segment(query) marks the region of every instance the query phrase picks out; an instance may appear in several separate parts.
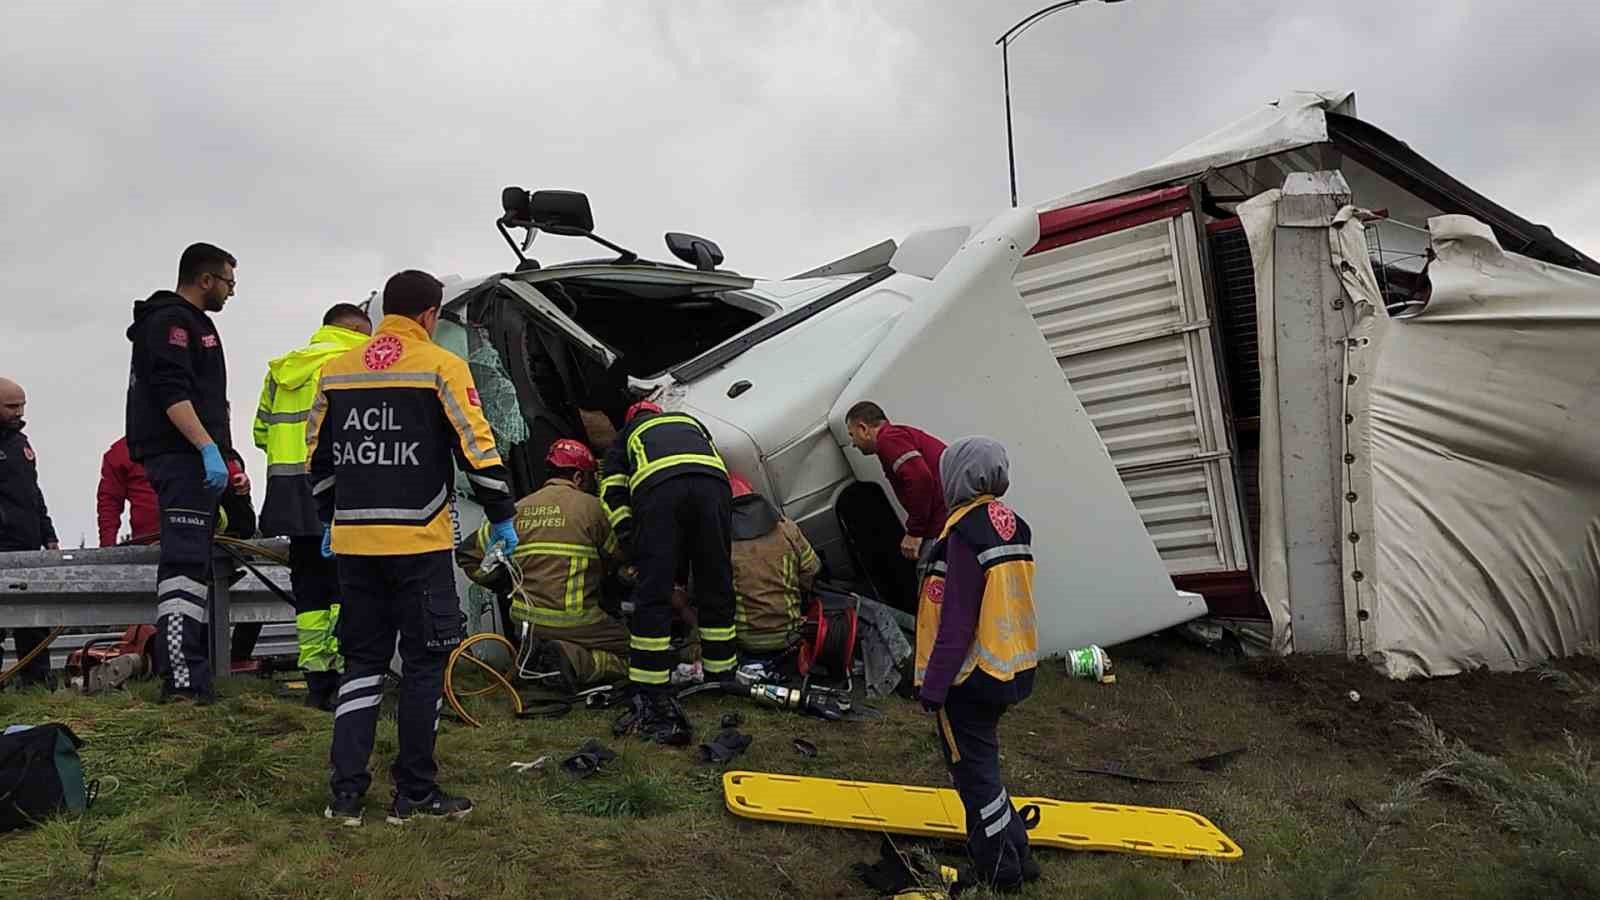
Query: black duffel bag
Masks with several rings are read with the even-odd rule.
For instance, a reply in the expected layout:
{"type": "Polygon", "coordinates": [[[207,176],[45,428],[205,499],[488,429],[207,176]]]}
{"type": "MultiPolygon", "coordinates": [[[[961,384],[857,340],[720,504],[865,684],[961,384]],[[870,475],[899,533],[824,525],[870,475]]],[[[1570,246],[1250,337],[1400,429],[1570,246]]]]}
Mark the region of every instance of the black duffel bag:
{"type": "Polygon", "coordinates": [[[57,812],[83,813],[92,801],[77,750],[84,744],[66,725],[46,724],[0,736],[0,832],[37,824],[57,812]]]}

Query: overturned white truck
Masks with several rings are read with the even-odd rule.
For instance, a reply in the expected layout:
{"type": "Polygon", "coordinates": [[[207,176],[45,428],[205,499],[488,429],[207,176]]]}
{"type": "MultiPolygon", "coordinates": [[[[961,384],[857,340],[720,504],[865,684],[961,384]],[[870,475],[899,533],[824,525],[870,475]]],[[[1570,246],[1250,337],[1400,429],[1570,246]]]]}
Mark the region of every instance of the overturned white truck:
{"type": "MultiPolygon", "coordinates": [[[[1005,442],[1011,454],[1014,504],[1033,525],[1038,555],[1037,610],[1042,650],[1054,653],[1091,643],[1116,643],[1204,615],[1202,598],[1175,590],[1104,447],[1018,295],[1013,279],[1021,259],[1038,241],[1038,216],[1031,210],[1004,214],[980,229],[954,228],[919,233],[818,271],[783,280],[757,280],[719,269],[722,254],[711,241],[669,234],[668,247],[694,267],[646,261],[595,236],[587,201],[577,193],[507,189],[500,228],[519,256],[518,271],[448,284],[438,341],[466,358],[520,494],[542,483],[545,448],[558,437],[583,437],[605,445],[630,402],[643,396],[696,416],[710,428],[726,461],[801,525],[832,571],[893,606],[912,609],[915,576],[896,551],[902,528],[877,462],[850,449],[843,420],[846,408],[863,398],[878,401],[892,416],[950,438],[985,433],[1005,442]],[[525,257],[509,228],[593,238],[616,252],[615,258],[542,267],[525,257]]],[[[482,516],[461,489],[456,509],[463,534],[482,516]]]]}

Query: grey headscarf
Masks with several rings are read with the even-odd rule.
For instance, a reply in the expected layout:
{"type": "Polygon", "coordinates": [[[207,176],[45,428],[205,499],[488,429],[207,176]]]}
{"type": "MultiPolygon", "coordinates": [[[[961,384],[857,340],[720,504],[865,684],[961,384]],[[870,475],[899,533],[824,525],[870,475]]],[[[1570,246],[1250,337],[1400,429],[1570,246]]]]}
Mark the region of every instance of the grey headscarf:
{"type": "Polygon", "coordinates": [[[941,456],[940,475],[948,508],[952,511],[980,495],[1003,496],[1009,488],[1009,463],[1004,446],[994,439],[983,436],[974,436],[960,439],[949,445],[941,456]]]}

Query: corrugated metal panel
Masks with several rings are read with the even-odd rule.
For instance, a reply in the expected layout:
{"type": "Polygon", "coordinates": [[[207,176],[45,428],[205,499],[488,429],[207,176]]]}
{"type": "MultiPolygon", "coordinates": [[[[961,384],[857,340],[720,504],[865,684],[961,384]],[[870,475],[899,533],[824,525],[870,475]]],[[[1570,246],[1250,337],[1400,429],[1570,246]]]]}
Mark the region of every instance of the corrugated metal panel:
{"type": "Polygon", "coordinates": [[[1221,383],[1212,344],[1191,212],[1028,255],[1015,275],[1018,289],[1101,436],[1160,553],[1173,574],[1236,571],[1246,568],[1238,499],[1232,471],[1231,448],[1220,396],[1221,383]]]}

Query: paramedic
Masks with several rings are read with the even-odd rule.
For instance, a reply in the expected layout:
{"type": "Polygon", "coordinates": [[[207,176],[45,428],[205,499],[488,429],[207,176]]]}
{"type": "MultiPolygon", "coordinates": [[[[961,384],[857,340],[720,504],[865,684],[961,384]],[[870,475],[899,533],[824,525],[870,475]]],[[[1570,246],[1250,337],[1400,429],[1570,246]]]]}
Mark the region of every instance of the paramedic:
{"type": "Polygon", "coordinates": [[[1026,827],[1000,780],[997,723],[1005,711],[1031,694],[1037,662],[1037,639],[1032,592],[1034,565],[1028,524],[1000,500],[1010,485],[1005,447],[987,437],[971,437],[954,442],[943,455],[940,474],[951,513],[931,554],[930,572],[922,584],[917,621],[915,676],[923,709],[936,715],[936,735],[967,816],[969,853],[974,866],[970,875],[979,883],[1009,889],[1039,876],[1030,854],[1026,827]]]}
{"type": "Polygon", "coordinates": [[[321,528],[306,471],[307,449],[306,427],[322,367],[330,360],[364,344],[372,332],[367,314],[354,304],[340,303],[329,309],[307,344],[269,362],[252,428],[253,442],[267,455],[267,487],[260,517],[262,535],[289,537],[289,565],[297,631],[299,667],[304,671],[307,687],[306,706],[333,712],[342,663],[334,631],[339,609],[337,562],[321,556],[321,528]]]}
{"type": "Polygon", "coordinates": [[[235,291],[235,257],[215,246],[197,242],[181,254],[176,291],[159,291],[133,306],[133,322],[125,332],[132,345],[125,428],[130,458],[142,464],[159,502],[160,555],[157,572],[157,633],[152,643],[154,664],[163,675],[162,700],[211,702],[212,672],[205,625],[211,572],[212,538],[219,498],[230,479],[223,453],[231,447],[228,413],[226,363],[221,340],[210,314],[221,311],[235,291]]]}
{"type": "Polygon", "coordinates": [[[681,565],[686,561],[696,587],[698,634],[704,673],[715,680],[729,680],[738,666],[731,561],[731,495],[726,466],[715,448],[709,432],[696,418],[680,413],[663,413],[655,403],[640,401],[626,411],[624,427],[607,454],[601,482],[601,497],[610,521],[639,572],[630,624],[629,676],[634,688],[630,712],[642,736],[667,744],[688,743],[689,725],[669,693],[673,658],[671,649],[672,595],[681,565]]]}
{"type": "Polygon", "coordinates": [[[901,505],[906,511],[905,535],[900,546],[902,556],[917,562],[938,537],[946,516],[946,504],[939,474],[941,456],[946,447],[940,440],[914,427],[890,423],[881,407],[870,401],[862,401],[851,407],[846,416],[847,430],[853,445],[863,454],[876,456],[901,505]]]}
{"type": "MultiPolygon", "coordinates": [[[[8,379],[0,378],[0,551],[21,551],[60,548],[38,481],[36,453],[23,431],[26,396],[21,386],[8,379]]],[[[50,657],[47,648],[17,674],[18,685],[49,684],[50,657]]],[[[13,628],[18,660],[35,649],[48,637],[50,628],[13,628]]],[[[4,652],[0,648],[0,670],[4,669],[4,652]]],[[[5,639],[4,629],[0,629],[0,642],[5,639]]]]}
{"type": "Polygon", "coordinates": [[[741,476],[730,473],[732,493],[732,566],[736,602],[735,625],[740,652],[745,658],[778,656],[799,640],[804,598],[810,593],[820,568],[820,560],[798,526],[782,514],[741,476]]]}
{"type": "MultiPolygon", "coordinates": [[[[621,567],[619,545],[595,492],[597,463],[587,446],[575,440],[561,439],[553,442],[546,456],[548,479],[543,486],[517,503],[514,521],[519,543],[510,563],[520,572],[519,589],[513,592],[510,617],[519,624],[524,645],[522,656],[536,664],[538,671],[557,673],[557,687],[568,695],[595,684],[620,682],[628,680],[629,633],[625,624],[608,613],[609,597],[621,599],[610,583],[621,567]]],[[[501,568],[484,569],[485,547],[493,540],[487,523],[457,548],[456,559],[473,581],[490,586],[509,586],[514,583],[501,568]]]]}
{"type": "Polygon", "coordinates": [[[331,801],[323,815],[350,827],[360,826],[383,690],[398,632],[401,669],[397,717],[398,749],[391,770],[395,793],[386,819],[396,825],[420,817],[462,818],[473,809],[469,800],[444,793],[438,786],[434,749],[446,660],[463,638],[464,619],[455,589],[451,500],[457,462],[491,523],[493,546],[509,556],[518,544],[511,520],[514,509],[506,474],[466,362],[430,341],[441,315],[442,285],[430,274],[410,269],[390,277],[383,290],[383,318],[371,340],[324,364],[306,428],[311,489],[323,528],[323,555],[337,555],[341,605],[337,634],[346,665],[337,697],[331,752],[331,801]]]}

